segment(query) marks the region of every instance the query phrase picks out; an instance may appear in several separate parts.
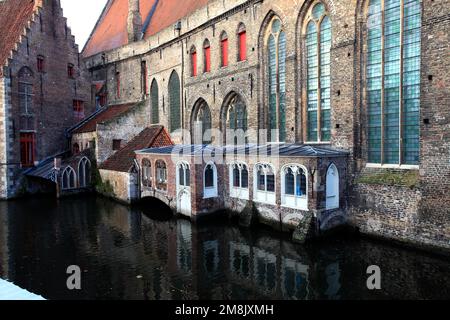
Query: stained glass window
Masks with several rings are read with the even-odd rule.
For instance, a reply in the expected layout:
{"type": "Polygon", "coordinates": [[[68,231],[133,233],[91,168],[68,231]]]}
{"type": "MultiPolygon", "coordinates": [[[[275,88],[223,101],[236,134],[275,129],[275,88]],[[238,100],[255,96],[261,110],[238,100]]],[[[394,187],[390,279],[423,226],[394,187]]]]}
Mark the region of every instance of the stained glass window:
{"type": "Polygon", "coordinates": [[[272,141],[278,141],[282,142],[286,140],[286,35],[282,28],[281,21],[275,17],[270,26],[270,33],[267,42],[268,64],[268,101],[269,105],[268,110],[268,114],[269,130],[279,130],[278,137],[271,137],[272,141]]]}
{"type": "Polygon", "coordinates": [[[331,82],[330,64],[331,56],[331,22],[322,3],[318,3],[313,7],[312,14],[307,26],[306,33],[307,74],[307,141],[330,141],[331,137],[331,90],[330,92],[331,82]]]}
{"type": "Polygon", "coordinates": [[[421,15],[421,0],[404,0],[402,8],[402,0],[372,0],[369,5],[368,26],[367,61],[367,77],[368,139],[368,160],[372,163],[395,164],[419,164],[419,119],[420,97],[421,15]]]}
{"type": "Polygon", "coordinates": [[[180,85],[180,80],[178,74],[174,71],[171,76],[169,82],[169,93],[170,115],[170,131],[173,132],[181,128],[181,108],[180,85]]]}
{"type": "Polygon", "coordinates": [[[152,124],[158,124],[159,122],[159,89],[156,80],[153,80],[151,87],[151,120],[152,124]]]}

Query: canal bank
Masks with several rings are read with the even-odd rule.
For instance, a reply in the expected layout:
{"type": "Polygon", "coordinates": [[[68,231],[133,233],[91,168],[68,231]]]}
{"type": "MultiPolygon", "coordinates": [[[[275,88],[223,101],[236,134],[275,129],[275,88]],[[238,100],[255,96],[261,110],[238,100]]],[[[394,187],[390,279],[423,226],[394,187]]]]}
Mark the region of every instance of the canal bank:
{"type": "Polygon", "coordinates": [[[352,237],[333,237],[303,245],[293,244],[285,234],[275,232],[265,227],[254,229],[240,228],[225,217],[193,224],[185,219],[168,218],[154,206],[147,210],[125,206],[101,197],[90,196],[82,198],[67,198],[59,200],[48,198],[23,199],[19,201],[0,202],[0,278],[8,278],[21,287],[50,299],[296,299],[445,299],[450,297],[450,260],[378,242],[352,237]],[[366,288],[367,268],[371,265],[378,265],[382,272],[382,291],[371,291],[366,288]],[[71,265],[79,265],[82,271],[82,290],[69,291],[66,286],[67,268],[71,265]]]}

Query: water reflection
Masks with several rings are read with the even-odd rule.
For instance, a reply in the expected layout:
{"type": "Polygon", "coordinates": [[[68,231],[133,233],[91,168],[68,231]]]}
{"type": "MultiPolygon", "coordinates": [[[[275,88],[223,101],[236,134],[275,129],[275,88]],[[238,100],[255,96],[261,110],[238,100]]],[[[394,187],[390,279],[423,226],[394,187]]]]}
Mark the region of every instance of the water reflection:
{"type": "Polygon", "coordinates": [[[227,221],[194,225],[185,220],[156,221],[136,209],[132,209],[101,198],[68,199],[67,200],[41,199],[0,203],[0,277],[10,279],[20,286],[50,299],[334,299],[419,298],[450,298],[450,262],[422,254],[367,241],[339,239],[307,246],[297,246],[278,234],[265,230],[254,231],[242,230],[227,221]],[[373,264],[379,265],[383,272],[383,291],[373,292],[366,290],[366,267],[373,264]],[[82,291],[67,291],[66,286],[66,268],[74,263],[83,269],[82,291]]]}

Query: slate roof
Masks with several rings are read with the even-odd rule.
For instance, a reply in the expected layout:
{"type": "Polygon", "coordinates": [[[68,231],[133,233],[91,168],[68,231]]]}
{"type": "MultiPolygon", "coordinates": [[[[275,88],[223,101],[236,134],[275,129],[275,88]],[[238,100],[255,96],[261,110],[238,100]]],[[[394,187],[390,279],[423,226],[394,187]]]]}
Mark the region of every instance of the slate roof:
{"type": "Polygon", "coordinates": [[[92,115],[86,119],[81,122],[73,128],[68,130],[74,134],[92,132],[96,131],[97,125],[98,123],[102,123],[106,121],[110,120],[126,112],[136,105],[135,103],[128,103],[130,104],[125,104],[109,106],[102,109],[96,112],[92,115]]]}
{"type": "Polygon", "coordinates": [[[37,0],[33,1],[27,0],[28,1],[20,0],[5,0],[0,2],[0,68],[5,65],[10,55],[11,51],[15,49],[15,46],[20,40],[21,35],[25,34],[25,30],[28,26],[28,22],[32,19],[33,15],[36,11],[38,6],[41,6],[42,0],[37,0]]]}
{"type": "MultiPolygon", "coordinates": [[[[106,5],[90,37],[83,50],[83,56],[88,57],[104,51],[108,51],[126,45],[128,42],[127,28],[128,6],[128,0],[109,0],[106,5]]],[[[206,5],[209,0],[140,0],[140,10],[144,29],[144,38],[147,38],[159,32],[168,27],[172,26],[175,22],[188,15],[192,12],[206,5]]]]}
{"type": "Polygon", "coordinates": [[[114,154],[101,165],[100,165],[99,169],[122,172],[128,172],[132,166],[135,158],[135,151],[145,148],[155,147],[159,147],[161,145],[157,145],[157,141],[166,141],[172,145],[173,143],[169,135],[163,126],[155,125],[157,126],[152,126],[145,129],[125,146],[114,154]],[[157,139],[160,135],[165,135],[163,140],[157,139]]]}
{"type": "Polygon", "coordinates": [[[222,146],[200,145],[178,145],[156,148],[149,148],[137,151],[136,153],[147,154],[170,154],[174,153],[178,155],[192,156],[199,155],[206,153],[213,155],[215,153],[246,155],[278,155],[282,157],[306,157],[308,158],[345,156],[350,154],[346,151],[326,146],[280,143],[282,144],[272,144],[262,145],[250,144],[243,146],[222,146]]]}

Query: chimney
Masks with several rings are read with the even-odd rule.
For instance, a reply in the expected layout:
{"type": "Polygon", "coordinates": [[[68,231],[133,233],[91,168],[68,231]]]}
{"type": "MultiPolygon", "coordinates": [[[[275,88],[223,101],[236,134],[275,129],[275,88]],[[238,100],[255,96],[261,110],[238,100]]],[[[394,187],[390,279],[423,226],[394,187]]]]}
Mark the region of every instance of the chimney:
{"type": "Polygon", "coordinates": [[[142,38],[142,18],[140,12],[139,0],[129,0],[128,3],[129,3],[128,18],[127,26],[128,36],[128,43],[130,43],[141,40],[142,38]]]}

